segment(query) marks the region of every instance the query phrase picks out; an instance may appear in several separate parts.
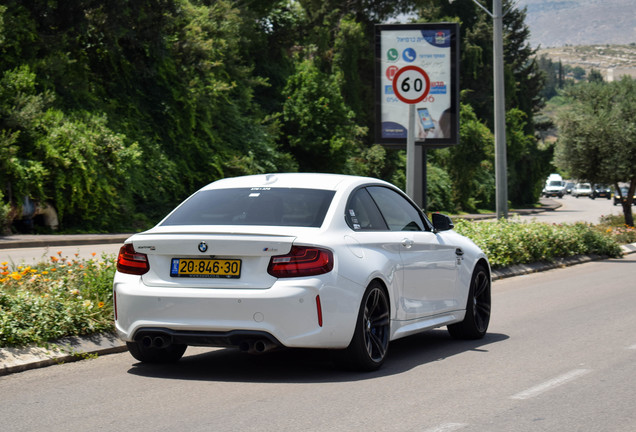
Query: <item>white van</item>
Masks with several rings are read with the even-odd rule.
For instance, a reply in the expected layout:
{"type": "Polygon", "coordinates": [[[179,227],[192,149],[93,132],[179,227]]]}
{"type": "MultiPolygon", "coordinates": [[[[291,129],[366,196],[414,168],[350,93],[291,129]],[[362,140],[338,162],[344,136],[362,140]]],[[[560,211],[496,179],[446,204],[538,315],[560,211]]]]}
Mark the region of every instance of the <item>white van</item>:
{"type": "Polygon", "coordinates": [[[565,193],[565,183],[562,178],[559,174],[550,174],[546,181],[546,184],[542,192],[543,196],[547,197],[551,197],[555,196],[561,198],[562,198],[565,193]]]}

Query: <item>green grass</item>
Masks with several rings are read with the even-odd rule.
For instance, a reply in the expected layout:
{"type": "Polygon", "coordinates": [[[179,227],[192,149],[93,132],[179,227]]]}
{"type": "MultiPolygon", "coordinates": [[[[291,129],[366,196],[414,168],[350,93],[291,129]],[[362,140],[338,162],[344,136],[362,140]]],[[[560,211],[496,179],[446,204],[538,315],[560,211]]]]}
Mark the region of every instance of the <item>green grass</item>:
{"type": "MultiPolygon", "coordinates": [[[[112,282],[115,271],[114,256],[104,256],[87,260],[63,257],[58,253],[45,262],[32,266],[11,266],[7,263],[0,263],[0,347],[29,345],[34,344],[46,346],[48,342],[66,336],[86,335],[113,330],[112,282]]],[[[594,254],[615,257],[620,256],[620,244],[636,242],[636,229],[623,226],[621,217],[607,216],[598,225],[582,224],[549,225],[536,222],[524,223],[514,220],[504,220],[485,222],[456,221],[456,231],[470,238],[486,252],[493,268],[504,267],[509,265],[551,260],[581,254],[594,254]]]]}

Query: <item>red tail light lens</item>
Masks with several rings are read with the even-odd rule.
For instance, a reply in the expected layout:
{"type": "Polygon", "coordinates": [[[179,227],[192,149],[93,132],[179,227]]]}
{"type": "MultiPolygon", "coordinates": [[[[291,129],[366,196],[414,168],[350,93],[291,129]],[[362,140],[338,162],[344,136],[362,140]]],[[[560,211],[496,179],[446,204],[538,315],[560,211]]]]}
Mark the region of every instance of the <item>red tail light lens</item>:
{"type": "Polygon", "coordinates": [[[149,264],[146,254],[136,252],[132,244],[128,243],[121,247],[117,260],[117,270],[122,273],[137,275],[143,275],[149,271],[149,264]]]}
{"type": "Polygon", "coordinates": [[[327,249],[310,247],[293,246],[289,254],[272,257],[268,267],[268,273],[273,276],[279,278],[314,276],[330,272],[333,268],[333,253],[327,249]]]}
{"type": "Polygon", "coordinates": [[[117,299],[116,290],[113,290],[113,297],[114,315],[115,320],[116,322],[118,318],[117,305],[117,299]]]}
{"type": "Polygon", "coordinates": [[[319,294],[317,297],[316,295],[316,303],[317,313],[318,323],[321,328],[323,325],[322,308],[319,294]]]}

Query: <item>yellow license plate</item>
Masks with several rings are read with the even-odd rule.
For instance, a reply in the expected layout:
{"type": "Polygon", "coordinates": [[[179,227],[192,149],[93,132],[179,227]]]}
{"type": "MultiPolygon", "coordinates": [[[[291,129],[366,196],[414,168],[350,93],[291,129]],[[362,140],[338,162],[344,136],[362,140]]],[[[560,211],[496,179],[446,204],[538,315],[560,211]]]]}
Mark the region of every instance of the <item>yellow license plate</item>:
{"type": "Polygon", "coordinates": [[[211,278],[239,278],[241,269],[241,260],[229,259],[193,259],[173,258],[171,264],[170,276],[175,277],[188,277],[211,278]]]}

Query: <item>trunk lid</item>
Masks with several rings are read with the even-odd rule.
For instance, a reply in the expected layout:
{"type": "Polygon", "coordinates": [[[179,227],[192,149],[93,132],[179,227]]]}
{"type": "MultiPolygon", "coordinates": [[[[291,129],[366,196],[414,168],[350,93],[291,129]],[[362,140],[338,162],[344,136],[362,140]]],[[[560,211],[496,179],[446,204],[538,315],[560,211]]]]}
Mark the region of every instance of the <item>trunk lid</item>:
{"type": "Polygon", "coordinates": [[[266,272],[271,257],[288,253],[296,236],[238,233],[158,233],[146,232],[129,238],[136,252],[147,254],[150,267],[150,271],[142,276],[144,285],[151,286],[198,288],[267,289],[277,280],[266,272]],[[208,267],[208,272],[214,263],[222,265],[233,262],[235,266],[240,261],[239,277],[218,276],[214,277],[187,277],[171,275],[176,269],[190,263],[208,267]]]}

